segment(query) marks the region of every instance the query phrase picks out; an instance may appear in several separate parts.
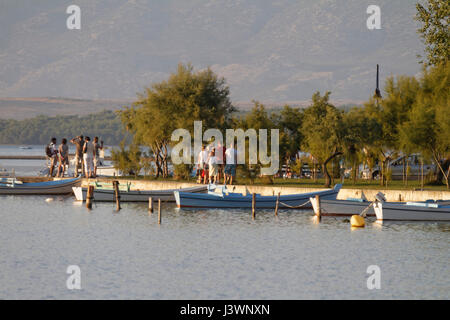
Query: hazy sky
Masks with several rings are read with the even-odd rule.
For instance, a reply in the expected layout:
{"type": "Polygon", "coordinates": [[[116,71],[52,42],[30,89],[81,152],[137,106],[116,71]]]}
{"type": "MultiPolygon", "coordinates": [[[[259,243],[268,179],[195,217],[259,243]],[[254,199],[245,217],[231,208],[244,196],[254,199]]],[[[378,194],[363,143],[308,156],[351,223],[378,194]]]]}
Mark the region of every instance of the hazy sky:
{"type": "Polygon", "coordinates": [[[416,55],[422,53],[423,47],[416,32],[417,24],[413,19],[416,0],[377,1],[353,0],[168,0],[141,0],[17,1],[0,0],[0,97],[58,96],[80,98],[103,98],[125,99],[132,98],[146,86],[166,78],[176,67],[179,62],[191,62],[198,70],[209,66],[228,81],[234,101],[249,101],[253,99],[276,102],[308,100],[315,90],[331,90],[333,99],[350,100],[365,100],[373,93],[375,82],[375,68],[377,63],[381,64],[382,78],[395,74],[415,74],[421,70],[416,55]],[[77,19],[65,12],[72,3],[78,5],[81,11],[79,29],[69,29],[77,26],[77,19]],[[369,30],[368,25],[377,27],[377,11],[368,10],[370,4],[377,4],[380,9],[380,29],[369,30]]]}

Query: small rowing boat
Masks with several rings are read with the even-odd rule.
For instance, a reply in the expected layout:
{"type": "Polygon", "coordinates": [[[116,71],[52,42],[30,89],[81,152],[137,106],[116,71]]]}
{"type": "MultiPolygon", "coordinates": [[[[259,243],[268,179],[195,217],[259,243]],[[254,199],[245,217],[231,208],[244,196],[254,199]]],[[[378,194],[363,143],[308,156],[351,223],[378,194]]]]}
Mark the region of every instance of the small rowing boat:
{"type": "MultiPolygon", "coordinates": [[[[320,211],[322,216],[330,216],[343,217],[356,215],[360,215],[364,210],[366,216],[370,216],[375,217],[376,215],[373,207],[372,202],[368,201],[365,199],[357,199],[349,198],[346,200],[336,200],[324,199],[320,198],[320,211]]],[[[446,205],[450,205],[450,201],[434,200],[428,200],[423,202],[415,202],[415,204],[420,205],[425,205],[427,204],[444,206],[446,205]]],[[[405,205],[405,202],[391,203],[386,202],[383,194],[379,194],[382,196],[378,196],[378,200],[381,201],[383,200],[386,204],[392,204],[397,205],[401,204],[405,205]]],[[[314,212],[318,212],[319,208],[318,203],[311,198],[312,207],[313,205],[314,212]]]]}
{"type": "Polygon", "coordinates": [[[68,194],[72,193],[72,188],[80,183],[81,179],[67,179],[54,181],[50,181],[34,183],[24,183],[13,178],[8,178],[0,180],[0,195],[57,195],[68,194]]]}
{"type": "MultiPolygon", "coordinates": [[[[119,188],[120,194],[120,202],[148,202],[151,196],[155,201],[159,199],[166,202],[175,202],[174,191],[179,191],[191,193],[200,193],[207,192],[207,186],[203,185],[194,187],[179,189],[155,190],[130,190],[130,184],[125,188],[119,188]]],[[[94,192],[93,196],[95,201],[108,202],[114,201],[114,190],[112,187],[100,186],[94,186],[94,192]]],[[[77,201],[86,201],[87,189],[88,188],[74,187],[73,190],[77,201]]]]}
{"type": "MultiPolygon", "coordinates": [[[[372,203],[364,199],[350,199],[344,200],[328,199],[324,199],[320,198],[320,211],[322,216],[343,216],[341,217],[349,216],[358,215],[366,209],[366,208],[372,203]]],[[[376,216],[372,206],[367,210],[367,216],[376,216]]],[[[318,209],[316,201],[311,201],[314,211],[318,213],[318,209]]]]}
{"type": "Polygon", "coordinates": [[[438,203],[424,202],[391,203],[377,200],[374,204],[374,210],[378,221],[388,221],[392,220],[403,221],[450,221],[450,206],[444,202],[438,203]]]}
{"type": "MultiPolygon", "coordinates": [[[[226,189],[222,189],[218,188],[220,192],[210,192],[206,194],[196,194],[179,191],[178,190],[174,192],[177,205],[180,208],[252,208],[252,194],[244,195],[240,193],[235,193],[227,192],[226,189]]],[[[336,199],[337,196],[342,185],[338,184],[332,189],[321,191],[308,193],[287,195],[281,195],[279,198],[279,209],[310,209],[311,205],[309,202],[309,198],[319,195],[323,199],[336,199]]],[[[255,196],[255,207],[259,209],[271,209],[275,208],[277,200],[277,196],[264,196],[257,194],[255,196]]]]}

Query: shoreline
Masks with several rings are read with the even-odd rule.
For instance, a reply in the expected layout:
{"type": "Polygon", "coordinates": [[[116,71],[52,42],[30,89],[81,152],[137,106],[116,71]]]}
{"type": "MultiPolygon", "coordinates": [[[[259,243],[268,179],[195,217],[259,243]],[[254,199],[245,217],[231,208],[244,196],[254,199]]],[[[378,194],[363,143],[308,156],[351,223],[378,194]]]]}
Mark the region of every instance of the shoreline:
{"type": "MultiPolygon", "coordinates": [[[[395,202],[437,200],[450,200],[450,191],[445,191],[425,190],[421,191],[411,190],[393,190],[381,188],[376,188],[366,189],[360,188],[342,187],[338,195],[338,199],[343,200],[350,198],[360,198],[364,196],[370,201],[374,201],[377,193],[380,192],[384,193],[388,201],[395,202]]],[[[112,181],[119,181],[119,184],[124,184],[131,183],[131,190],[157,190],[185,188],[198,186],[200,184],[185,181],[137,180],[122,178],[124,179],[109,177],[108,178],[82,179],[82,186],[86,186],[91,182],[101,182],[112,183],[112,181]]],[[[329,189],[322,187],[303,187],[271,185],[254,185],[238,184],[231,187],[234,188],[234,192],[245,194],[247,189],[250,193],[255,193],[263,195],[277,195],[279,191],[283,195],[301,193],[305,193],[329,189]]]]}

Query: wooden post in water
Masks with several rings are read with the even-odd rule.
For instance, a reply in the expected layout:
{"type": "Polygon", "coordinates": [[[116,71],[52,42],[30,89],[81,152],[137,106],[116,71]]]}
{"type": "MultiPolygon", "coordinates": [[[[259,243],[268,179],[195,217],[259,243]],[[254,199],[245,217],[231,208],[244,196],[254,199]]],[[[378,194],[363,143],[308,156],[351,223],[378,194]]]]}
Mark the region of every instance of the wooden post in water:
{"type": "Polygon", "coordinates": [[[280,191],[277,196],[276,203],[275,212],[275,216],[278,217],[279,200],[280,198],[280,191]]]}
{"type": "Polygon", "coordinates": [[[94,186],[88,186],[86,198],[86,206],[88,209],[92,209],[92,202],[94,190],[94,186]]]}
{"type": "Polygon", "coordinates": [[[256,201],[256,197],[255,193],[252,193],[252,219],[255,220],[255,211],[256,201]]]}
{"type": "Polygon", "coordinates": [[[152,197],[149,197],[149,209],[148,209],[150,214],[153,213],[153,201],[152,197]]]}
{"type": "Polygon", "coordinates": [[[315,213],[317,218],[317,221],[320,222],[321,222],[321,212],[320,197],[321,196],[317,195],[315,197],[317,204],[317,209],[315,213]]]}
{"type": "Polygon", "coordinates": [[[116,209],[118,212],[121,208],[120,207],[120,199],[119,182],[117,181],[113,181],[113,185],[115,198],[116,204],[116,209]]]}
{"type": "Polygon", "coordinates": [[[161,199],[158,199],[158,223],[160,226],[161,222],[161,199]]]}

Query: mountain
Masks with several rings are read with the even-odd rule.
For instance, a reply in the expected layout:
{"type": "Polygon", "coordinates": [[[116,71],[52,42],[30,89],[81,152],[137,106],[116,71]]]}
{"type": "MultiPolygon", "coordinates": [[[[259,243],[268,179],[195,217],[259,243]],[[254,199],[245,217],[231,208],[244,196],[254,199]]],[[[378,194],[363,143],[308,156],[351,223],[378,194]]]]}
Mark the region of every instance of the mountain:
{"type": "Polygon", "coordinates": [[[416,55],[422,53],[423,47],[416,32],[417,24],[414,20],[416,0],[378,0],[377,4],[381,7],[382,30],[367,30],[367,8],[374,1],[358,0],[129,0],[79,0],[75,3],[81,7],[81,30],[67,30],[66,25],[66,9],[73,1],[42,0],[36,3],[25,0],[0,2],[0,97],[73,97],[81,99],[101,99],[130,100],[151,83],[165,79],[176,67],[179,62],[191,62],[197,70],[210,66],[230,84],[233,101],[244,103],[255,99],[269,103],[308,100],[316,90],[331,90],[333,99],[356,101],[365,100],[373,94],[375,83],[375,66],[380,63],[382,82],[388,75],[399,74],[415,75],[421,70],[416,55]]]}

